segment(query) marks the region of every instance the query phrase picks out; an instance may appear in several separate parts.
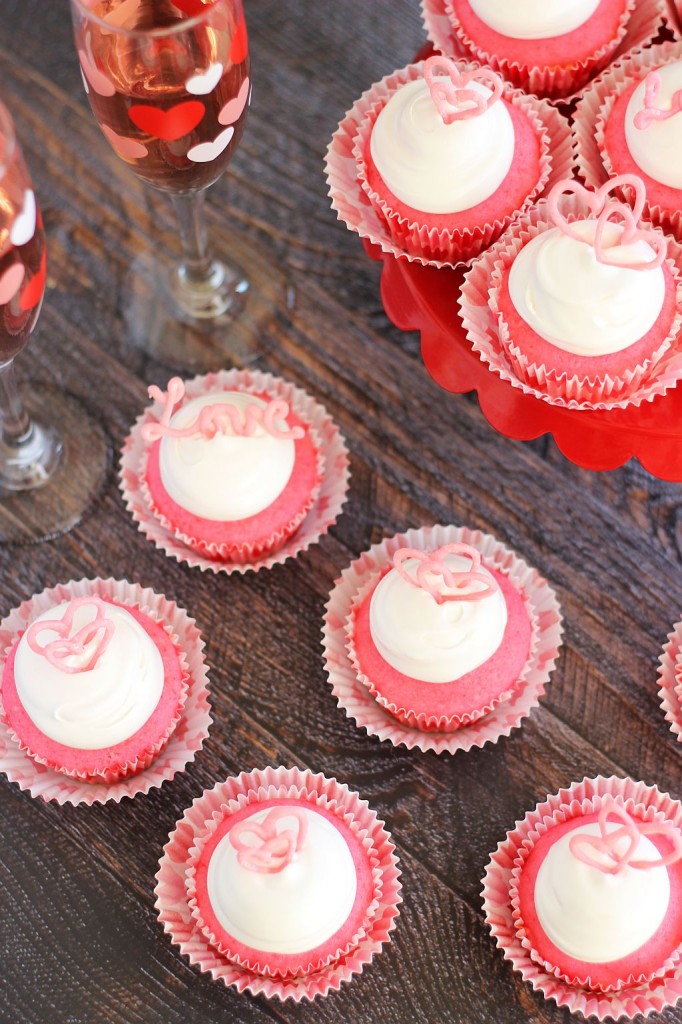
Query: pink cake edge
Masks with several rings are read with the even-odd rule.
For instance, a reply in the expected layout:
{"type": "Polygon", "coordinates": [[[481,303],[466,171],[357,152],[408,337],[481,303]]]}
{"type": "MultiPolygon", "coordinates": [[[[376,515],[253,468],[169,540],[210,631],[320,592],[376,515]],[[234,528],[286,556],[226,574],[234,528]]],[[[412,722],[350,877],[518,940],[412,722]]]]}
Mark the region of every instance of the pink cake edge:
{"type": "Polygon", "coordinates": [[[155,709],[144,724],[130,737],[106,749],[112,753],[111,763],[107,768],[79,767],[76,762],[80,759],[98,760],[99,750],[72,748],[47,738],[30,719],[24,709],[18,694],[14,674],[14,660],[21,635],[3,652],[3,671],[0,686],[0,714],[12,740],[30,757],[39,764],[72,778],[84,782],[115,783],[148,768],[163,750],[183,714],[189,687],[189,668],[178,638],[167,624],[144,611],[137,605],[129,605],[109,598],[113,605],[127,610],[142,627],[155,645],[164,663],[164,688],[155,709]],[[175,659],[175,675],[171,682],[173,690],[177,690],[177,699],[172,695],[173,710],[165,726],[161,728],[161,721],[154,723],[156,738],[141,744],[142,734],[148,731],[153,718],[166,719],[158,713],[161,703],[168,703],[167,682],[165,669],[166,657],[172,652],[175,659]],[[148,621],[159,628],[165,638],[163,653],[147,626],[148,621]],[[17,732],[17,710],[27,720],[28,734],[23,727],[17,732]],[[68,767],[58,756],[62,751],[74,763],[68,767]],[[9,682],[4,675],[10,669],[9,693],[4,692],[9,682]],[[11,706],[7,705],[7,695],[11,698],[11,706]]]}
{"type": "Polygon", "coordinates": [[[322,632],[322,643],[324,666],[333,695],[341,709],[362,729],[381,740],[426,752],[454,754],[497,741],[519,727],[539,703],[558,660],[563,630],[561,611],[554,590],[541,573],[491,535],[472,528],[439,524],[410,530],[379,541],[350,563],[335,582],[325,608],[322,632]],[[439,546],[457,542],[471,544],[479,549],[490,563],[509,566],[509,573],[524,589],[538,619],[538,645],[524,686],[517,688],[508,702],[502,702],[487,716],[468,726],[449,733],[425,732],[400,723],[375,700],[364,685],[359,682],[346,650],[345,622],[355,594],[369,576],[385,565],[399,547],[439,546]]]}
{"type": "MultiPolygon", "coordinates": [[[[516,689],[524,684],[525,676],[531,664],[537,639],[538,626],[537,617],[524,592],[519,590],[508,580],[521,599],[530,626],[529,649],[522,673],[509,685],[494,697],[468,712],[460,714],[442,715],[418,711],[413,707],[400,706],[393,700],[385,696],[374,681],[362,670],[355,644],[355,636],[358,609],[390,568],[390,563],[377,573],[372,575],[358,591],[351,604],[345,624],[346,650],[359,682],[365,686],[376,701],[403,724],[423,732],[451,732],[470,726],[488,714],[500,704],[509,701],[516,689]]],[[[481,665],[477,671],[483,671],[486,665],[481,665]]]]}
{"type": "Polygon", "coordinates": [[[326,996],[364,970],[390,939],[396,924],[402,899],[399,867],[394,845],[384,824],[359,794],[335,779],[297,768],[266,767],[232,777],[197,796],[169,836],[156,874],[155,907],[162,927],[189,962],[227,986],[234,986],[237,990],[280,1000],[299,1002],[326,996]],[[197,927],[186,898],[186,871],[189,852],[195,837],[214,813],[221,814],[221,807],[232,800],[246,801],[250,792],[269,792],[273,788],[279,794],[298,789],[336,801],[371,838],[375,846],[381,878],[381,902],[368,934],[348,957],[318,972],[295,979],[276,979],[246,971],[220,955],[207,941],[197,927]]]}
{"type": "Polygon", "coordinates": [[[198,880],[197,875],[206,847],[225,823],[227,818],[234,817],[254,805],[280,806],[287,801],[274,798],[254,800],[240,807],[234,802],[222,808],[222,815],[213,814],[203,834],[197,836],[190,850],[186,878],[188,904],[199,928],[212,946],[223,956],[249,972],[277,979],[301,977],[318,971],[347,956],[368,934],[379,907],[381,894],[381,876],[371,841],[365,830],[359,829],[344,815],[336,813],[337,804],[324,801],[317,795],[311,800],[306,795],[304,799],[292,799],[290,803],[311,805],[325,817],[344,826],[338,829],[351,853],[358,875],[362,874],[362,888],[371,890],[371,898],[360,914],[363,893],[359,884],[354,905],[348,917],[357,923],[348,931],[346,923],[324,943],[306,953],[283,955],[258,951],[235,940],[221,929],[226,939],[218,935],[202,910],[202,901],[210,902],[205,884],[198,880]],[[338,946],[330,941],[340,932],[347,933],[338,946]],[[349,833],[353,843],[352,848],[345,833],[349,833]],[[295,965],[283,961],[299,961],[295,965]]]}
{"type": "MultiPolygon", "coordinates": [[[[394,71],[369,88],[363,95],[365,114],[358,124],[353,144],[353,155],[356,161],[357,178],[369,201],[384,219],[390,236],[400,248],[413,253],[424,253],[428,263],[455,264],[468,261],[489,245],[518,216],[530,207],[547,186],[551,171],[551,150],[548,131],[535,106],[532,98],[505,83],[503,98],[525,115],[539,141],[540,152],[536,182],[521,206],[512,210],[503,218],[497,218],[468,229],[451,229],[431,227],[427,222],[428,215],[422,220],[413,220],[391,209],[387,201],[368,184],[365,153],[374,124],[380,111],[399,87],[423,76],[424,61],[394,71]]],[[[463,71],[480,65],[470,61],[457,61],[463,71]]]]}
{"type": "MultiPolygon", "coordinates": [[[[590,397],[568,398],[530,384],[518,371],[509,357],[509,349],[504,348],[500,335],[497,314],[490,306],[490,282],[496,260],[502,259],[507,246],[514,245],[517,236],[534,230],[544,214],[546,206],[541,200],[534,208],[521,218],[486,252],[479,257],[465,275],[458,300],[461,320],[472,348],[493,373],[523,392],[550,404],[571,409],[588,409],[605,410],[639,406],[662,395],[675,386],[682,377],[682,344],[677,344],[682,318],[682,300],[680,290],[682,259],[682,249],[670,237],[668,262],[673,264],[678,285],[678,300],[677,311],[669,332],[671,344],[639,384],[628,389],[627,394],[595,399],[590,397]]],[[[572,200],[566,196],[566,208],[571,209],[572,200]]]]}
{"type": "Polygon", "coordinates": [[[140,433],[154,407],[150,406],[136,419],[123,445],[119,473],[119,485],[127,510],[143,535],[168,556],[199,570],[226,574],[255,572],[272,567],[298,555],[320,540],[338,520],[346,503],[350,477],[350,458],[345,438],[323,404],[292,383],[265,372],[234,369],[208,373],[186,381],[187,398],[199,396],[217,385],[225,391],[244,381],[254,389],[267,387],[277,389],[279,397],[294,399],[304,409],[320,440],[325,466],[318,497],[296,531],[277,550],[250,561],[225,561],[209,558],[180,541],[151,511],[144,484],[143,473],[148,448],[140,433]]]}
{"type": "Polygon", "coordinates": [[[115,596],[125,603],[138,603],[146,610],[152,610],[171,625],[179,639],[189,670],[188,692],[183,713],[165,748],[149,767],[116,783],[85,782],[70,778],[36,762],[13,742],[5,725],[0,722],[0,771],[34,798],[66,804],[91,806],[96,803],[119,802],[125,797],[132,799],[139,794],[145,794],[171,780],[194,760],[209,732],[212,721],[203,639],[194,619],[173,601],[140,584],[106,578],[85,578],[46,588],[10,611],[0,624],[0,653],[7,648],[17,634],[25,629],[27,622],[61,601],[90,595],[115,596]]]}
{"type": "Polygon", "coordinates": [[[657,788],[628,778],[598,776],[584,779],[547,797],[515,824],[491,855],[482,880],[482,893],[484,917],[493,938],[505,958],[532,988],[571,1012],[599,1019],[645,1016],[673,1005],[682,997],[682,962],[678,961],[669,975],[655,980],[654,984],[647,983],[609,993],[594,992],[569,985],[533,961],[518,936],[514,925],[510,893],[510,880],[520,845],[537,823],[563,804],[607,796],[619,796],[645,808],[652,807],[682,828],[682,808],[679,802],[657,788]]]}

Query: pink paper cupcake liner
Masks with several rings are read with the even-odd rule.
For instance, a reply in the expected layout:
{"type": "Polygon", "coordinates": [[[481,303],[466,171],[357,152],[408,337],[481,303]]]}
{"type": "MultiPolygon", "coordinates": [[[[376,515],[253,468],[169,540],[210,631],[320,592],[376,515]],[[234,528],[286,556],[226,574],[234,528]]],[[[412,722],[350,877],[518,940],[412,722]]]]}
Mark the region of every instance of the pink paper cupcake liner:
{"type": "MultiPolygon", "coordinates": [[[[682,59],[682,44],[678,42],[667,42],[626,56],[622,60],[605,70],[584,92],[576,109],[573,128],[578,168],[587,183],[597,188],[614,174],[610,158],[604,146],[604,128],[617,97],[634,79],[640,80],[652,69],[670,61],[682,59]]],[[[682,211],[665,210],[655,203],[647,200],[644,209],[646,218],[653,224],[674,235],[678,241],[682,241],[682,211]]]]}
{"type": "Polygon", "coordinates": [[[336,582],[325,609],[322,644],[326,671],[337,703],[355,723],[369,733],[394,744],[439,753],[450,753],[482,746],[510,734],[539,702],[556,663],[562,636],[562,619],[555,593],[542,576],[492,536],[470,528],[439,525],[411,530],[375,544],[350,565],[336,582]],[[484,717],[450,732],[424,731],[399,721],[374,698],[355,670],[346,646],[346,621],[360,590],[383,566],[387,565],[398,548],[407,546],[424,550],[442,546],[449,543],[466,543],[478,549],[487,563],[504,572],[524,594],[533,618],[533,633],[531,651],[521,684],[484,717]]]}
{"type": "Polygon", "coordinates": [[[660,687],[658,694],[665,717],[678,741],[682,743],[682,622],[678,622],[668,636],[667,641],[660,656],[658,672],[660,687]]]}
{"type": "MultiPolygon", "coordinates": [[[[651,369],[635,368],[626,380],[605,376],[601,383],[579,384],[577,380],[556,382],[540,366],[534,376],[535,386],[526,377],[530,368],[524,363],[525,376],[517,365],[522,355],[498,320],[494,282],[499,282],[500,265],[547,222],[545,205],[541,203],[522,218],[479,259],[467,273],[458,299],[462,322],[472,347],[495,374],[520,390],[550,404],[572,409],[614,409],[640,405],[653,400],[675,386],[682,377],[682,354],[679,337],[682,320],[682,248],[670,238],[668,264],[677,276],[678,309],[669,333],[658,351],[665,352],[651,369]]],[[[580,203],[567,195],[565,199],[565,208],[571,219],[581,211],[580,203]]]]}
{"type": "MultiPolygon", "coordinates": [[[[369,123],[367,119],[376,103],[387,97],[393,88],[418,76],[421,63],[395,72],[367,90],[347,113],[333,136],[326,155],[325,170],[332,207],[347,227],[385,252],[412,262],[439,267],[469,263],[475,254],[473,250],[465,259],[430,259],[421,254],[408,251],[391,235],[385,222],[374,207],[360,182],[356,157],[362,144],[361,133],[367,131],[369,123]]],[[[567,120],[546,101],[533,96],[527,96],[509,87],[504,95],[527,111],[545,134],[549,143],[549,159],[543,167],[543,178],[525,206],[540,194],[545,194],[557,180],[572,175],[574,162],[573,143],[567,120]]],[[[503,222],[481,226],[480,236],[475,237],[478,252],[490,242],[519,211],[515,211],[503,222]]],[[[412,241],[419,242],[420,231],[417,227],[412,241]]]]}
{"type": "Polygon", "coordinates": [[[609,992],[592,991],[571,985],[531,958],[529,944],[516,929],[517,903],[514,893],[515,870],[524,851],[548,820],[582,808],[585,812],[599,807],[605,796],[616,797],[643,817],[668,819],[682,828],[682,805],[657,788],[625,778],[599,776],[576,783],[543,801],[510,831],[491,856],[483,880],[483,908],[486,921],[504,956],[531,986],[559,1005],[587,1017],[594,1016],[600,1020],[647,1015],[675,1004],[682,995],[682,960],[666,965],[667,973],[645,982],[609,992]]]}
{"type": "Polygon", "coordinates": [[[32,796],[63,803],[92,805],[148,792],[185,769],[202,747],[212,721],[208,699],[207,674],[203,652],[204,643],[193,619],[173,602],[138,584],[110,579],[81,579],[46,589],[14,609],[0,624],[0,650],[4,654],[31,621],[55,604],[80,597],[92,595],[110,598],[122,604],[137,605],[148,615],[171,631],[183,656],[183,667],[187,673],[187,692],[182,712],[161,753],[149,764],[135,774],[117,781],[88,781],[58,772],[29,755],[6,725],[0,721],[0,771],[32,796]]]}
{"type": "Polygon", "coordinates": [[[531,93],[548,97],[551,102],[564,103],[573,100],[590,78],[598,73],[608,62],[617,60],[629,51],[650,45],[663,26],[674,21],[666,0],[640,0],[629,4],[630,14],[614,46],[606,46],[586,62],[576,65],[576,70],[567,69],[556,72],[541,68],[523,68],[517,64],[483,52],[469,39],[460,39],[454,30],[448,11],[448,0],[421,0],[422,16],[428,37],[437,50],[448,56],[459,57],[463,52],[484,64],[488,64],[497,70],[509,81],[531,93]]]}
{"type": "Polygon", "coordinates": [[[267,767],[227,779],[196,799],[170,835],[159,864],[155,905],[165,932],[191,963],[217,980],[252,994],[298,1002],[326,995],[362,971],[389,939],[396,922],[401,901],[398,862],[389,834],[365,801],[336,780],[305,770],[267,767]],[[330,965],[309,975],[287,979],[258,975],[227,959],[211,945],[200,929],[190,906],[191,879],[188,875],[195,842],[212,818],[222,816],[226,807],[240,807],[249,802],[302,795],[308,801],[337,810],[371,848],[376,895],[366,933],[349,953],[330,965]]]}
{"type": "Polygon", "coordinates": [[[226,370],[197,377],[185,382],[187,399],[191,399],[215,390],[241,389],[252,392],[264,392],[287,401],[299,417],[309,424],[314,441],[322,457],[324,470],[317,497],[295,532],[274,551],[248,560],[250,553],[245,551],[243,561],[220,561],[214,552],[198,551],[188,546],[189,539],[178,534],[164,517],[155,513],[145,477],[149,446],[141,436],[141,426],[160,415],[161,403],[152,403],[136,421],[122,449],[120,476],[120,486],[127,508],[145,536],[169,556],[203,570],[226,573],[254,571],[280,564],[316,543],[336,521],[345,503],[350,474],[348,453],[344,438],[324,407],[301,389],[273,375],[253,370],[226,370]]]}

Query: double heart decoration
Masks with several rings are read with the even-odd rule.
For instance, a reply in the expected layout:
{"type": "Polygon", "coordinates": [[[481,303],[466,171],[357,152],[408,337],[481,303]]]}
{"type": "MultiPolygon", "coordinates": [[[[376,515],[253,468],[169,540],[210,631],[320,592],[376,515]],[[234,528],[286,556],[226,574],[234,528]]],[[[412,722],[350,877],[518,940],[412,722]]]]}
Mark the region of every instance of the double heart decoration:
{"type": "Polygon", "coordinates": [[[604,802],[600,810],[598,821],[601,835],[575,835],[569,839],[569,851],[581,862],[606,874],[617,874],[629,867],[640,870],[647,870],[668,865],[682,859],[682,834],[669,823],[644,822],[634,819],[614,800],[604,802]],[[633,859],[642,836],[663,836],[672,843],[671,852],[653,860],[633,859]],[[621,827],[607,831],[608,821],[618,821],[621,827]]]}
{"type": "Polygon", "coordinates": [[[282,424],[290,413],[289,403],[279,399],[270,401],[263,407],[254,402],[248,404],[243,411],[243,418],[238,407],[230,403],[218,403],[204,406],[193,421],[183,428],[170,427],[170,420],[176,405],[185,396],[184,382],[177,376],[168,381],[168,389],[166,393],[153,385],[148,388],[149,398],[166,403],[160,420],[147,423],[142,426],[141,433],[145,441],[154,442],[164,437],[187,438],[201,436],[210,441],[219,433],[227,435],[253,437],[259,427],[277,440],[301,440],[306,432],[299,425],[292,428],[282,424]]]}
{"type": "Polygon", "coordinates": [[[440,547],[429,553],[417,549],[401,548],[394,553],[393,565],[404,580],[428,593],[439,604],[454,601],[477,601],[490,596],[499,589],[497,582],[490,575],[480,572],[481,558],[479,551],[466,544],[452,543],[440,547]],[[449,554],[468,558],[471,562],[471,569],[466,571],[454,571],[447,566],[444,560],[449,554]],[[409,573],[403,563],[408,560],[415,560],[419,563],[414,574],[409,573]],[[434,576],[440,577],[450,592],[444,594],[438,586],[431,581],[434,576]]]}
{"type": "Polygon", "coordinates": [[[640,227],[639,222],[642,215],[646,198],[645,186],[641,178],[633,174],[624,174],[612,178],[595,191],[589,190],[573,179],[562,179],[553,186],[547,201],[549,215],[555,225],[564,235],[590,245],[575,227],[575,222],[569,222],[560,211],[560,201],[564,194],[573,194],[583,202],[596,220],[596,226],[593,243],[596,260],[602,264],[612,266],[625,266],[629,269],[639,271],[653,270],[661,266],[667,254],[667,239],[657,231],[640,227]],[[655,252],[652,260],[639,260],[625,264],[613,257],[620,247],[638,242],[645,241],[655,252]],[[634,204],[633,208],[615,199],[613,194],[624,188],[632,189],[634,193],[634,204]],[[609,225],[621,226],[622,230],[610,244],[605,244],[604,233],[609,225]]]}
{"type": "Polygon", "coordinates": [[[96,597],[83,597],[70,602],[61,619],[44,620],[31,624],[25,634],[26,640],[32,651],[44,657],[54,667],[65,673],[78,673],[93,669],[106,649],[113,635],[114,623],[106,617],[106,602],[96,597]],[[74,631],[74,620],[76,613],[81,608],[94,608],[94,616],[82,627],[74,631]],[[43,645],[38,639],[42,633],[48,631],[57,634],[57,638],[43,645]],[[67,664],[69,658],[77,658],[77,664],[67,664]]]}
{"type": "Polygon", "coordinates": [[[482,115],[501,97],[503,90],[503,82],[500,76],[489,68],[483,67],[462,71],[453,60],[440,56],[434,56],[427,59],[424,65],[424,77],[430,92],[431,98],[444,124],[449,125],[457,121],[473,118],[482,115]],[[488,95],[470,87],[473,82],[490,90],[488,95]]]}
{"type": "Polygon", "coordinates": [[[646,130],[653,122],[666,120],[682,111],[682,89],[675,91],[671,98],[669,107],[664,109],[658,106],[657,102],[662,83],[661,74],[657,71],[650,71],[645,80],[645,93],[643,107],[634,117],[633,122],[636,128],[640,130],[646,130]]]}
{"type": "Polygon", "coordinates": [[[288,806],[274,807],[259,824],[248,819],[233,826],[229,833],[230,843],[237,852],[237,859],[240,865],[248,870],[260,873],[277,873],[283,870],[303,847],[307,832],[307,820],[304,811],[288,806]],[[278,830],[277,825],[283,819],[293,819],[296,823],[296,828],[284,828],[278,830]]]}

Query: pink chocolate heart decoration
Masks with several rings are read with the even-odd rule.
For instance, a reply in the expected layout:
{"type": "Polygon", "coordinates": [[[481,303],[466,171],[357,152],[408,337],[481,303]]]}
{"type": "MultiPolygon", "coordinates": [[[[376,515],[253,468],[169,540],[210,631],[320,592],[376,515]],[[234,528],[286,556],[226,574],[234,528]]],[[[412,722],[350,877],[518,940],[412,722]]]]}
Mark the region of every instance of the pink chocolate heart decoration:
{"type": "Polygon", "coordinates": [[[639,228],[633,213],[629,207],[621,203],[606,204],[599,216],[593,242],[597,261],[605,265],[622,266],[617,259],[609,258],[609,253],[617,250],[622,245],[634,244],[638,241],[644,241],[655,250],[655,259],[651,261],[627,265],[631,269],[653,269],[664,262],[667,252],[667,242],[664,236],[652,230],[639,228]],[[605,247],[602,242],[607,225],[623,224],[623,230],[616,245],[605,247]]]}
{"type": "Polygon", "coordinates": [[[503,89],[502,78],[489,68],[481,67],[462,71],[455,62],[442,56],[432,56],[424,63],[424,78],[428,86],[433,101],[443,122],[448,126],[456,121],[480,116],[487,110],[501,97],[503,89]],[[477,90],[468,88],[473,83],[483,85],[491,91],[487,97],[477,90]]]}
{"type": "Polygon", "coordinates": [[[490,596],[497,591],[498,587],[494,579],[480,572],[481,556],[477,549],[465,544],[452,543],[443,546],[430,553],[416,549],[400,548],[394,553],[393,562],[395,568],[406,582],[425,591],[439,604],[450,601],[464,600],[475,601],[490,596]],[[471,559],[471,570],[463,572],[453,571],[443,561],[449,553],[471,559]],[[437,587],[429,581],[428,575],[440,576],[452,593],[443,595],[437,587]],[[417,560],[419,564],[415,576],[410,575],[402,563],[409,559],[417,560]],[[482,587],[472,592],[470,588],[473,583],[481,583],[482,587]]]}
{"type": "Polygon", "coordinates": [[[248,75],[243,82],[236,97],[231,99],[223,106],[218,115],[219,124],[228,125],[234,124],[238,120],[246,106],[249,94],[250,81],[248,75]]]}
{"type": "Polygon", "coordinates": [[[78,53],[83,74],[92,89],[99,95],[103,97],[111,97],[115,95],[116,90],[114,85],[105,73],[99,69],[84,50],[79,50],[78,53]]]}
{"type": "Polygon", "coordinates": [[[682,834],[668,822],[642,822],[633,818],[614,800],[603,802],[598,819],[600,835],[573,835],[569,841],[570,852],[579,860],[588,866],[607,874],[617,874],[627,866],[640,870],[649,870],[676,862],[682,857],[682,834]],[[641,836],[661,836],[669,840],[673,847],[669,853],[653,860],[632,860],[641,836]],[[607,826],[609,820],[617,820],[622,827],[609,831],[607,826]],[[627,845],[623,848],[623,840],[627,840],[627,845]]]}
{"type": "Polygon", "coordinates": [[[205,107],[203,103],[197,100],[188,100],[180,103],[166,110],[148,105],[134,105],[129,108],[128,115],[135,126],[148,134],[165,141],[174,141],[191,132],[202,120],[205,112],[205,107]]]}
{"type": "Polygon", "coordinates": [[[33,623],[27,630],[25,636],[29,647],[36,653],[45,657],[51,665],[66,673],[74,673],[92,670],[108,645],[114,632],[114,623],[105,616],[106,603],[97,597],[84,597],[70,602],[61,619],[47,620],[33,623]],[[75,612],[84,607],[95,607],[95,617],[73,633],[75,612]],[[67,659],[74,656],[83,656],[91,646],[91,655],[86,665],[71,666],[66,663],[67,659]],[[45,631],[56,632],[59,638],[44,645],[39,644],[38,638],[45,631]]]}
{"type": "Polygon", "coordinates": [[[18,291],[23,281],[25,273],[24,264],[14,262],[0,277],[0,306],[4,305],[12,300],[18,291]]]}
{"type": "Polygon", "coordinates": [[[234,133],[234,127],[230,126],[218,135],[213,141],[209,142],[201,143],[193,147],[188,151],[187,156],[191,161],[199,163],[206,163],[212,161],[222,154],[229,144],[234,133]]]}
{"type": "Polygon", "coordinates": [[[234,825],[229,833],[230,843],[237,852],[237,857],[239,864],[248,870],[263,873],[276,873],[284,869],[291,861],[296,853],[302,849],[307,832],[307,821],[303,810],[289,806],[280,806],[272,809],[260,823],[247,819],[234,825]],[[290,828],[277,830],[277,823],[284,818],[296,820],[296,831],[290,828]],[[246,836],[252,837],[249,842],[244,841],[246,836]]]}

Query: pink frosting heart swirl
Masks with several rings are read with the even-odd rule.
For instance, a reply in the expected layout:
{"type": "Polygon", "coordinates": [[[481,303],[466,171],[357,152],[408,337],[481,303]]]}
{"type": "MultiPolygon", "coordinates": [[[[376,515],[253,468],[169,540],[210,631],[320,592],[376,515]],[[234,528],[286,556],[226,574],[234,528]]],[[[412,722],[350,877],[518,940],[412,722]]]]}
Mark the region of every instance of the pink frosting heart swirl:
{"type": "Polygon", "coordinates": [[[407,582],[425,591],[439,604],[451,601],[477,601],[490,596],[500,588],[492,576],[480,572],[481,556],[477,549],[465,544],[451,543],[436,549],[429,553],[417,549],[401,548],[394,553],[393,560],[394,567],[407,582]],[[447,566],[444,561],[448,554],[469,558],[471,562],[471,569],[466,571],[454,571],[447,566]],[[404,566],[404,561],[415,559],[419,564],[414,575],[410,574],[404,566]],[[450,593],[442,593],[439,587],[428,578],[433,576],[440,577],[450,593]],[[472,584],[481,584],[477,589],[472,590],[472,584]]]}
{"type": "Polygon", "coordinates": [[[634,117],[634,126],[640,130],[646,130],[653,122],[666,120],[682,111],[682,89],[674,92],[670,101],[670,106],[666,109],[657,106],[657,101],[662,82],[660,73],[655,70],[649,73],[645,80],[645,93],[643,107],[634,117]]]}
{"type": "Polygon", "coordinates": [[[283,870],[303,847],[307,832],[307,820],[303,810],[288,806],[274,807],[260,823],[248,819],[239,822],[233,826],[229,833],[230,843],[237,852],[237,859],[240,865],[248,870],[261,873],[277,873],[283,870]],[[286,828],[278,830],[277,823],[284,818],[293,819],[296,823],[296,829],[286,828]]]}
{"type": "Polygon", "coordinates": [[[25,635],[29,647],[36,653],[45,657],[51,665],[66,673],[76,673],[88,671],[94,668],[110,642],[114,631],[114,623],[105,616],[106,602],[96,597],[83,597],[70,602],[61,619],[44,620],[33,623],[27,630],[25,635]],[[85,607],[94,608],[94,617],[79,629],[73,632],[75,615],[78,610],[85,607]],[[58,633],[58,638],[43,645],[39,643],[38,636],[47,631],[58,633]],[[81,661],[86,656],[86,663],[67,664],[67,659],[75,657],[81,661]]]}
{"type": "Polygon", "coordinates": [[[503,81],[491,68],[482,67],[461,71],[454,61],[442,56],[434,56],[427,59],[424,65],[424,78],[427,84],[433,101],[444,124],[449,125],[456,121],[477,117],[484,113],[501,97],[503,89],[503,81]],[[468,87],[473,81],[490,89],[490,95],[486,96],[477,90],[468,87]]]}
{"type": "Polygon", "coordinates": [[[600,835],[574,835],[569,842],[570,852],[581,862],[606,874],[618,874],[628,866],[642,871],[669,865],[682,858],[682,833],[667,822],[642,822],[631,817],[624,808],[612,800],[605,801],[600,810],[598,821],[600,835]],[[673,844],[670,853],[653,860],[633,859],[641,836],[663,836],[673,844]],[[622,827],[607,831],[607,824],[611,820],[619,821],[622,827]]]}

